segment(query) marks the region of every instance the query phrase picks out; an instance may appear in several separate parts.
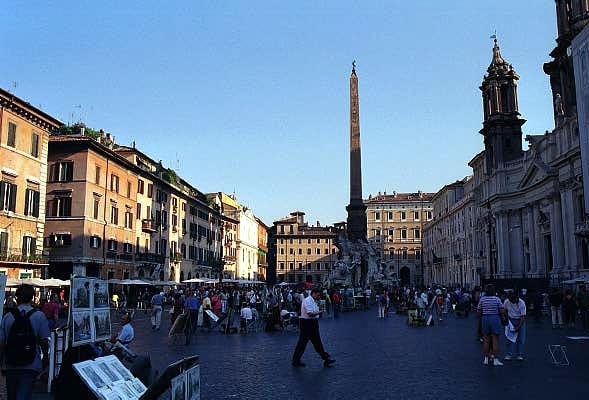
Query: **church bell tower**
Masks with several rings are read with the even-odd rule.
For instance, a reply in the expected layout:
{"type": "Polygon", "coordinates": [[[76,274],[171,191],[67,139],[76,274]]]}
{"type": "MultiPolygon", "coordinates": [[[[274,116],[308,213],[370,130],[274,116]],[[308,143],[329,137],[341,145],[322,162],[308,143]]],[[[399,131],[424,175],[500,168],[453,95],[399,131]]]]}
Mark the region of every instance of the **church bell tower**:
{"type": "Polygon", "coordinates": [[[480,88],[482,92],[484,116],[483,127],[479,132],[484,136],[487,170],[488,174],[504,163],[520,158],[522,154],[522,126],[526,121],[521,118],[518,108],[517,83],[519,77],[511,65],[502,57],[499,46],[495,37],[494,42],[492,61],[487,70],[480,88]]]}

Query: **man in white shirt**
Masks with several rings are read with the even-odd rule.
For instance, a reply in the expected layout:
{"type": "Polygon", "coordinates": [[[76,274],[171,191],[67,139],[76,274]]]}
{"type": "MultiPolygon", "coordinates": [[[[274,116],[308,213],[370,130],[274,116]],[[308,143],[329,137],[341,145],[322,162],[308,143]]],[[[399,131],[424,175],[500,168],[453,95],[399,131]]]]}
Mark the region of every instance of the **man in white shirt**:
{"type": "Polygon", "coordinates": [[[131,318],[129,314],[125,313],[121,318],[121,323],[122,327],[118,335],[114,336],[110,339],[112,343],[119,343],[128,349],[128,345],[134,340],[134,330],[131,324],[131,318]]]}
{"type": "Polygon", "coordinates": [[[247,326],[253,319],[253,315],[252,310],[247,303],[244,303],[242,308],[240,312],[240,327],[243,332],[247,332],[247,326]]]}
{"type": "Polygon", "coordinates": [[[302,301],[301,308],[301,314],[299,319],[300,325],[300,335],[292,359],[292,365],[295,367],[303,367],[306,365],[300,361],[307,344],[310,339],[315,350],[324,361],[324,367],[330,367],[335,361],[324,349],[320,336],[319,330],[318,319],[321,313],[316,302],[320,296],[320,290],[316,288],[311,290],[311,294],[302,301]]]}

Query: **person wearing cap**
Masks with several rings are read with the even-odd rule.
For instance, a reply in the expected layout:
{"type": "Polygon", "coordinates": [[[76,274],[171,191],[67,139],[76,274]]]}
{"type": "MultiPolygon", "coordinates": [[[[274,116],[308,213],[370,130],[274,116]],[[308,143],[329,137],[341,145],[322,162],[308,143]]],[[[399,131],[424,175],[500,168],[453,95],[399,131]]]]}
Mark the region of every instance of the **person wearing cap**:
{"type": "Polygon", "coordinates": [[[151,322],[152,324],[152,330],[160,330],[161,318],[163,308],[164,298],[164,292],[159,293],[154,295],[151,300],[152,310],[151,322]]]}
{"type": "Polygon", "coordinates": [[[291,363],[295,367],[303,367],[306,365],[300,361],[308,342],[310,340],[315,350],[324,361],[324,367],[330,367],[335,361],[324,349],[320,336],[318,319],[321,314],[316,301],[320,298],[320,289],[313,288],[310,295],[305,298],[301,304],[301,314],[299,319],[300,327],[300,332],[299,339],[295,348],[291,363]]]}

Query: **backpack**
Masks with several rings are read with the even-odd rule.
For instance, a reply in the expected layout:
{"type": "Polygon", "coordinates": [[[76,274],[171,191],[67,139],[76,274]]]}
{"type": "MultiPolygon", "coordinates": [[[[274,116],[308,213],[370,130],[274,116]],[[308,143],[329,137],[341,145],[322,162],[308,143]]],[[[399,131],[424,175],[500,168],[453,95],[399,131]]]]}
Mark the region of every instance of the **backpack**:
{"type": "Polygon", "coordinates": [[[24,366],[32,363],[35,359],[37,355],[37,336],[34,331],[30,319],[31,315],[38,310],[33,309],[29,311],[23,316],[20,311],[18,309],[10,311],[14,317],[14,321],[7,337],[5,351],[7,364],[15,366],[24,366]]]}

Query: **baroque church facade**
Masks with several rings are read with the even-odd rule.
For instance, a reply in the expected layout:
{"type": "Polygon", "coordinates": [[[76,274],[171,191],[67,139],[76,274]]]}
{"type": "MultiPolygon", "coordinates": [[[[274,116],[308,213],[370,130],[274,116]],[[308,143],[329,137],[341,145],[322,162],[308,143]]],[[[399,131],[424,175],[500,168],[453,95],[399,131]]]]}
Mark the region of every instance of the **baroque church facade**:
{"type": "MultiPolygon", "coordinates": [[[[585,228],[586,213],[584,205],[582,170],[573,63],[569,48],[572,40],[589,21],[589,10],[585,2],[574,2],[578,7],[571,7],[571,1],[557,0],[558,35],[556,48],[550,53],[553,60],[544,65],[544,72],[549,75],[553,99],[555,128],[541,135],[525,135],[528,150],[522,150],[522,127],[526,122],[519,113],[517,86],[519,77],[512,65],[504,59],[496,39],[494,44],[492,61],[487,70],[481,86],[484,115],[483,126],[479,133],[483,136],[484,150],[468,162],[473,172],[469,195],[473,202],[469,226],[474,267],[478,274],[473,274],[471,286],[491,281],[503,287],[512,286],[525,287],[557,285],[566,280],[589,275],[589,250],[585,228]]],[[[433,231],[426,226],[423,232],[431,248],[424,251],[426,267],[426,283],[450,284],[455,282],[432,282],[434,276],[453,276],[435,270],[448,264],[432,250],[437,247],[433,231]]],[[[445,252],[455,258],[461,257],[452,250],[445,252]]]]}

